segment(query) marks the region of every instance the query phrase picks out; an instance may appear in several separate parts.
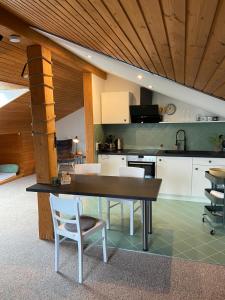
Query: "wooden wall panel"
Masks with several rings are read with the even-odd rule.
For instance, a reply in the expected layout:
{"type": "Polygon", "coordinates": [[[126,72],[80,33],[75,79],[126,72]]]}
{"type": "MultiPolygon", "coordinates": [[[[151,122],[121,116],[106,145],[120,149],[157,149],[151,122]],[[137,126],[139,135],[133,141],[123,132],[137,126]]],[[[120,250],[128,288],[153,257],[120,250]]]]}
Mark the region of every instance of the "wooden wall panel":
{"type": "Polygon", "coordinates": [[[26,176],[34,173],[34,168],[33,145],[33,140],[30,132],[25,133],[25,132],[20,133],[16,132],[18,133],[0,134],[0,164],[14,163],[19,165],[20,169],[18,175],[21,176],[26,176]]]}
{"type": "MultiPolygon", "coordinates": [[[[225,81],[225,54],[224,50],[225,36],[225,0],[109,0],[65,0],[61,1],[49,0],[21,0],[17,1],[9,0],[0,0],[0,4],[33,26],[112,57],[128,63],[150,72],[163,76],[206,93],[225,99],[224,87],[225,81]]],[[[4,76],[10,79],[10,73],[6,72],[4,76]]],[[[12,66],[8,62],[9,70],[12,66]]],[[[2,62],[0,59],[0,67],[2,62]]]]}
{"type": "Polygon", "coordinates": [[[21,171],[23,175],[24,176],[32,174],[35,172],[35,166],[34,153],[33,138],[31,134],[31,132],[23,132],[21,133],[22,139],[22,151],[20,157],[21,155],[21,171]]]}

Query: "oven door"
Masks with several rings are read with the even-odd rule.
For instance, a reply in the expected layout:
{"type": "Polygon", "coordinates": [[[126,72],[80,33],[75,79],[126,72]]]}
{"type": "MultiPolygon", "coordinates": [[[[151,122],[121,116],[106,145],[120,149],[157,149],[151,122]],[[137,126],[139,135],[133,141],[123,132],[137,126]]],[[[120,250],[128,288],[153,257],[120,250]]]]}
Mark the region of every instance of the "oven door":
{"type": "Polygon", "coordinates": [[[128,167],[135,167],[144,168],[145,170],[145,178],[154,178],[155,176],[155,162],[138,161],[128,161],[128,167]]]}

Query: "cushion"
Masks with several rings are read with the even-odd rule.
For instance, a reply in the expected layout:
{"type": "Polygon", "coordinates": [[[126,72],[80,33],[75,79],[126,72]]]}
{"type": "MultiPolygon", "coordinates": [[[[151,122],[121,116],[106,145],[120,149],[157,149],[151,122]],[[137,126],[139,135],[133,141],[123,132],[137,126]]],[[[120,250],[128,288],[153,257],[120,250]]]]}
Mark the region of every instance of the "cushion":
{"type": "Polygon", "coordinates": [[[0,167],[0,173],[17,173],[19,170],[19,166],[16,164],[1,164],[0,167]]]}
{"type": "MultiPolygon", "coordinates": [[[[94,218],[94,217],[82,215],[81,217],[80,215],[80,223],[81,231],[87,231],[95,226],[98,221],[98,219],[94,218]]],[[[65,223],[65,229],[71,232],[77,232],[77,228],[76,224],[65,223]]],[[[76,218],[72,218],[73,221],[76,218]]]]}
{"type": "Polygon", "coordinates": [[[72,150],[73,143],[72,139],[69,139],[65,140],[57,140],[57,153],[58,159],[62,159],[71,158],[73,157],[72,150]]]}

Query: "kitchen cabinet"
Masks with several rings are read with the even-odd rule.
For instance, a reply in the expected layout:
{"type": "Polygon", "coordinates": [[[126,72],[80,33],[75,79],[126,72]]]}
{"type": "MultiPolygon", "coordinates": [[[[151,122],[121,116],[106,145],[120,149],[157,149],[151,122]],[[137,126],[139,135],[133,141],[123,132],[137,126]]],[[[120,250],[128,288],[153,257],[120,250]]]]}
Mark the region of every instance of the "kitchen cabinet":
{"type": "Polygon", "coordinates": [[[106,92],[101,94],[101,104],[102,120],[102,124],[126,124],[130,123],[130,114],[129,107],[132,103],[132,94],[129,92],[106,92]]]}
{"type": "Polygon", "coordinates": [[[101,175],[112,176],[119,176],[119,168],[122,167],[126,167],[127,164],[125,155],[98,155],[98,163],[101,163],[101,175]]]}
{"type": "Polygon", "coordinates": [[[174,157],[159,156],[157,159],[156,174],[157,178],[162,178],[162,184],[160,189],[160,193],[167,194],[185,196],[191,196],[192,174],[192,157],[174,157]]]}
{"type": "Polygon", "coordinates": [[[205,178],[205,171],[208,171],[210,167],[211,168],[216,167],[220,167],[224,168],[225,166],[225,159],[223,158],[193,158],[193,162],[192,183],[192,196],[195,197],[203,197],[205,198],[204,192],[205,188],[210,188],[211,186],[210,182],[209,180],[205,178]]]}

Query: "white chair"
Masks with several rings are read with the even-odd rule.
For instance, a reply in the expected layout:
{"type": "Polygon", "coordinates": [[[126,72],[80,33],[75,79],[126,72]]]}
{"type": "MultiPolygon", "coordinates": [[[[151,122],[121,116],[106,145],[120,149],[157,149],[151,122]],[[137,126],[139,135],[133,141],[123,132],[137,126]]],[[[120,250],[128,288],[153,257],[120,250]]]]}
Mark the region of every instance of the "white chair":
{"type": "Polygon", "coordinates": [[[54,227],[55,243],[55,271],[58,272],[59,268],[59,244],[67,238],[76,241],[78,244],[78,273],[79,283],[83,283],[83,243],[85,239],[96,232],[100,230],[102,231],[102,237],[98,240],[88,246],[86,249],[89,249],[92,245],[97,243],[99,240],[103,240],[103,260],[106,264],[107,260],[106,237],[106,228],[105,223],[101,220],[94,218],[86,216],[80,216],[79,209],[79,200],[57,197],[50,193],[50,201],[53,223],[54,227]],[[75,216],[71,219],[60,215],[75,216]],[[64,237],[60,241],[60,236],[64,237]]]}
{"type": "MultiPolygon", "coordinates": [[[[130,235],[134,235],[134,214],[140,207],[141,209],[140,201],[136,200],[123,199],[107,198],[107,229],[110,229],[110,210],[114,207],[118,205],[122,206],[121,207],[121,220],[123,223],[123,206],[124,204],[129,206],[130,222],[130,235]],[[138,202],[138,206],[136,208],[135,206],[138,202]],[[115,203],[111,205],[111,202],[115,203]]],[[[131,167],[121,167],[119,170],[119,176],[126,177],[131,177],[144,178],[144,174],[145,172],[143,168],[131,167]]]]}
{"type": "MultiPolygon", "coordinates": [[[[75,174],[86,175],[99,175],[101,172],[101,164],[99,163],[86,163],[84,164],[75,164],[74,169],[75,174]]],[[[98,210],[99,218],[102,219],[102,204],[101,197],[98,197],[98,210]]],[[[83,211],[82,204],[82,200],[83,200],[88,197],[86,196],[77,196],[80,198],[81,202],[81,207],[82,211],[83,211]]]]}

